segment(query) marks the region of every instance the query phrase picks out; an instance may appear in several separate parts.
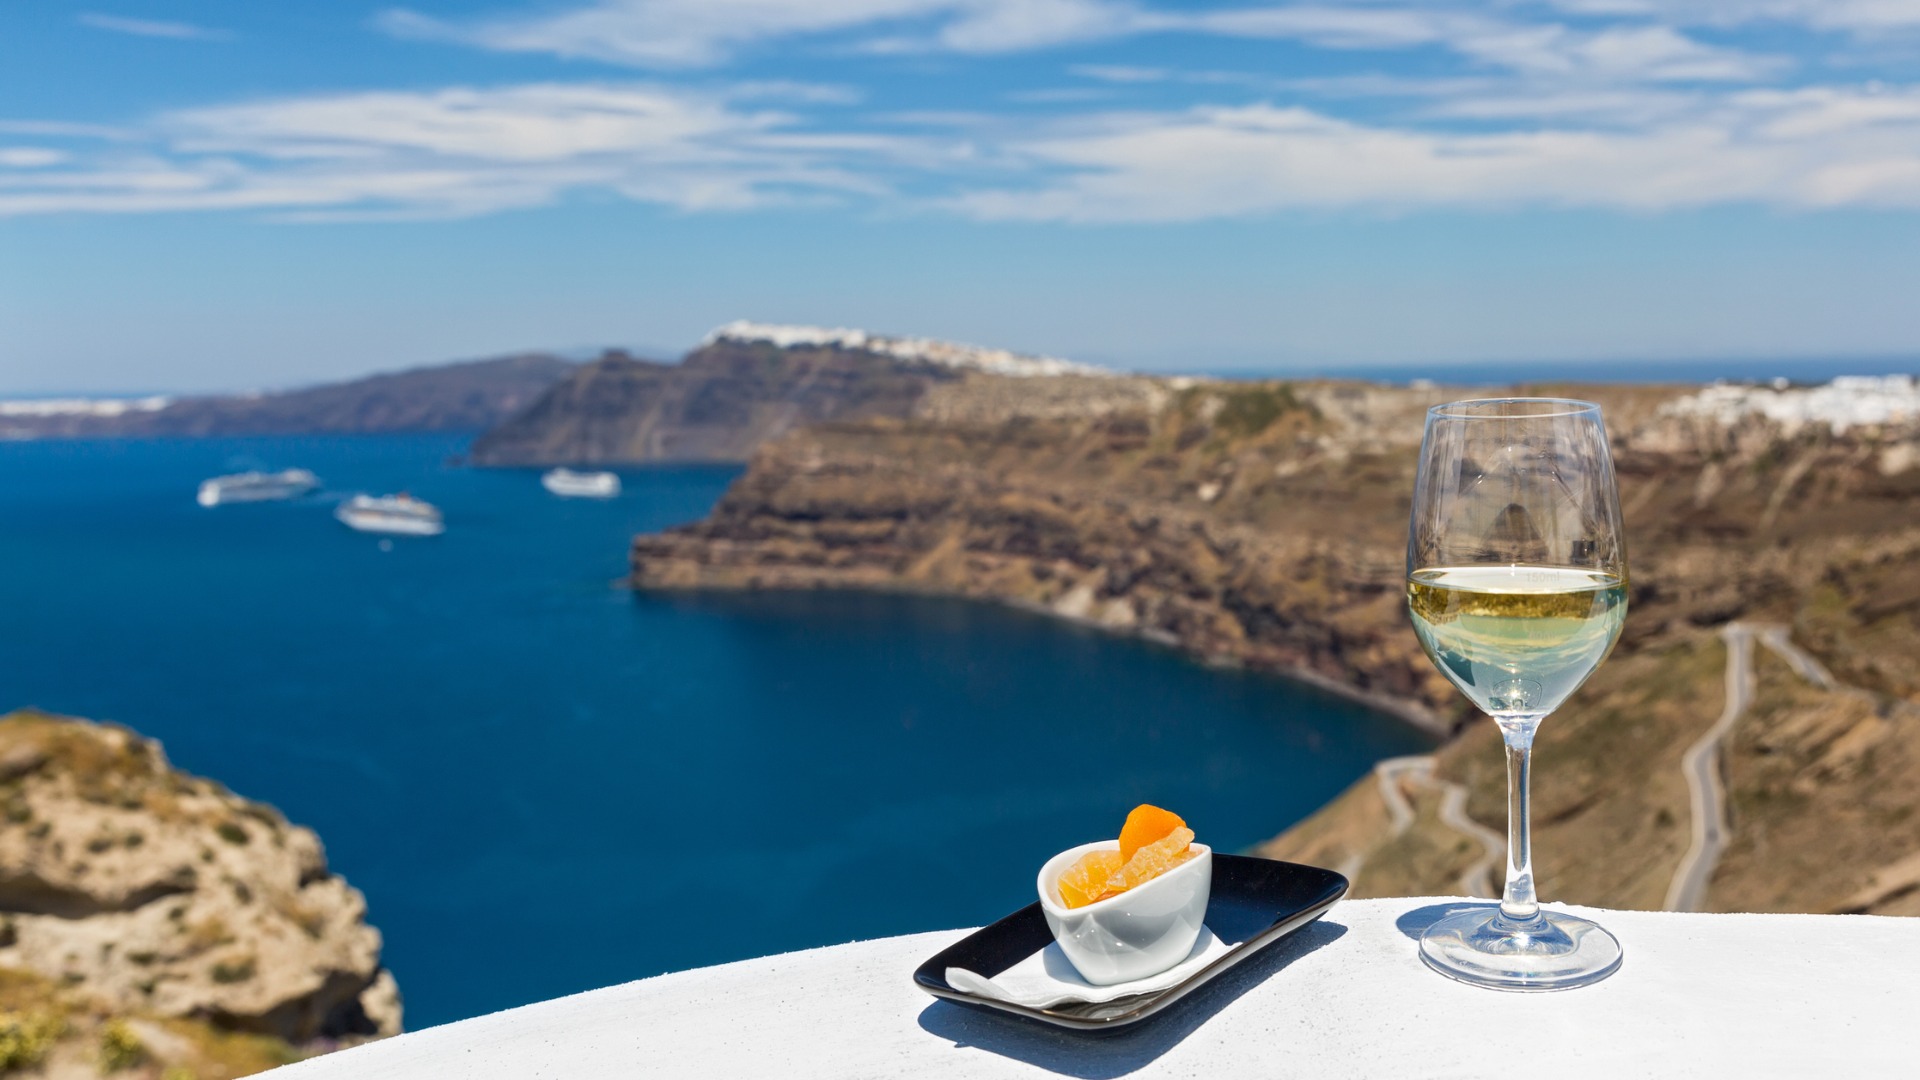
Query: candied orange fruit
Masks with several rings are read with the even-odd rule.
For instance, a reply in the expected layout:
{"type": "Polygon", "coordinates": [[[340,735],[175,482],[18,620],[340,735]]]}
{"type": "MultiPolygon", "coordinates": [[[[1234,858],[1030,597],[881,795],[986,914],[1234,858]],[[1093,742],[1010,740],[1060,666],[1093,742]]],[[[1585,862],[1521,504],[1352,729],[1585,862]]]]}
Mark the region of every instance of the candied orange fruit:
{"type": "Polygon", "coordinates": [[[1107,880],[1106,889],[1107,893],[1117,893],[1133,888],[1179,865],[1196,854],[1189,848],[1195,834],[1182,825],[1163,838],[1140,848],[1107,880]]]}
{"type": "MultiPolygon", "coordinates": [[[[1161,840],[1186,825],[1181,816],[1149,804],[1141,804],[1130,812],[1119,835],[1120,855],[1123,862],[1131,860],[1140,849],[1161,840]]],[[[1193,834],[1188,832],[1189,841],[1193,834]]]]}
{"type": "Polygon", "coordinates": [[[1130,812],[1119,838],[1119,850],[1096,850],[1085,853],[1063,872],[1057,882],[1058,894],[1067,909],[1082,907],[1132,889],[1189,860],[1197,854],[1190,848],[1195,835],[1178,815],[1144,803],[1130,812]]]}
{"type": "Polygon", "coordinates": [[[1109,880],[1122,869],[1123,861],[1118,851],[1097,850],[1085,853],[1062,873],[1057,884],[1063,904],[1070,909],[1081,907],[1100,899],[1106,892],[1109,880]]]}

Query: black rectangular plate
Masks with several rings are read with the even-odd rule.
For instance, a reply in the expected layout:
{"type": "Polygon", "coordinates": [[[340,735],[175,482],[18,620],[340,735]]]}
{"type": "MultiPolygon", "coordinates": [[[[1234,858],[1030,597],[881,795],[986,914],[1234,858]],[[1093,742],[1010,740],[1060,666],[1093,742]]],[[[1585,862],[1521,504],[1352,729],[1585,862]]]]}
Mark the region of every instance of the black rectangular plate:
{"type": "Polygon", "coordinates": [[[1349,880],[1332,870],[1274,860],[1216,853],[1213,857],[1213,875],[1205,924],[1232,948],[1173,987],[1099,1003],[1064,1002],[1040,1009],[979,996],[950,986],[944,978],[948,967],[962,967],[991,979],[1048,945],[1053,939],[1038,901],[974,933],[928,959],[913,973],[916,984],[936,997],[1006,1012],[1066,1028],[1089,1030],[1113,1029],[1154,1015],[1220,974],[1319,918],[1349,890],[1349,880]]]}

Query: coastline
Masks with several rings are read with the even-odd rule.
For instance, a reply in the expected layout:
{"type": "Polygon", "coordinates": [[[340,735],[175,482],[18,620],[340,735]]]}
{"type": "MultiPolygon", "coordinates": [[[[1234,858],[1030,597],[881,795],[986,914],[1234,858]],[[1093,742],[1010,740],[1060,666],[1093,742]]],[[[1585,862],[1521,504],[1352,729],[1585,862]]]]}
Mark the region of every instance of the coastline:
{"type": "MultiPolygon", "coordinates": [[[[1175,634],[1154,628],[1132,628],[1062,611],[1054,606],[1020,598],[960,596],[961,599],[998,603],[1119,636],[1131,637],[1178,652],[1191,662],[1206,668],[1245,670],[1297,682],[1390,716],[1436,739],[1436,747],[1452,739],[1458,731],[1437,713],[1416,700],[1366,690],[1302,665],[1251,663],[1245,658],[1222,653],[1206,654],[1187,646],[1175,634]]],[[[928,590],[923,595],[953,596],[957,594],[928,590]]],[[[875,590],[888,591],[883,585],[875,590]]]]}
{"type": "MultiPolygon", "coordinates": [[[[632,536],[702,518],[736,474],[732,467],[658,466],[627,472],[623,499],[558,501],[529,475],[443,468],[444,437],[143,444],[137,453],[96,443],[0,457],[0,504],[17,523],[0,545],[16,563],[38,567],[22,600],[47,612],[0,661],[12,697],[135,723],[197,772],[264,796],[323,835],[335,865],[366,894],[415,1026],[437,1024],[644,975],[935,925],[976,925],[1011,910],[1035,858],[1099,830],[1148,783],[1171,804],[1216,821],[1237,850],[1310,813],[1382,753],[1420,751],[1427,741],[1408,728],[1270,678],[1202,671],[1185,656],[988,605],[892,597],[640,598],[611,591],[632,536]],[[235,447],[272,463],[296,460],[345,490],[413,489],[431,497],[450,521],[447,542],[378,546],[307,504],[202,510],[192,487],[235,447]],[[699,821],[705,861],[695,873],[666,875],[627,856],[635,822],[699,821]],[[986,871],[905,914],[883,900],[891,883],[937,872],[944,847],[991,850],[986,871]],[[808,876],[789,903],[729,911],[714,896],[753,896],[769,868],[808,876]],[[234,642],[236,662],[210,683],[196,664],[210,642],[234,642]],[[691,934],[630,936],[621,926],[680,918],[699,915],[691,934]],[[538,927],[475,953],[471,943],[501,925],[538,927]],[[1088,775],[1062,795],[1054,763],[1084,761],[1088,775]],[[328,582],[323,589],[284,590],[289,572],[328,582]]],[[[202,982],[224,950],[192,967],[202,982]]],[[[66,842],[85,859],[88,832],[66,842]]],[[[214,836],[217,854],[243,850],[214,836]]]]}
{"type": "Polygon", "coordinates": [[[1156,628],[1128,627],[1062,611],[1051,605],[1017,597],[959,592],[939,588],[919,587],[911,582],[797,582],[773,584],[754,582],[703,583],[696,585],[636,584],[630,576],[621,584],[634,594],[695,595],[706,593],[805,592],[844,592],[928,597],[996,605],[1053,619],[1113,636],[1130,638],[1174,652],[1195,666],[1221,670],[1242,670],[1307,686],[1397,720],[1434,741],[1435,749],[1450,742],[1459,731],[1418,701],[1365,690],[1301,665],[1268,664],[1226,654],[1206,654],[1186,645],[1177,636],[1156,628]]]}

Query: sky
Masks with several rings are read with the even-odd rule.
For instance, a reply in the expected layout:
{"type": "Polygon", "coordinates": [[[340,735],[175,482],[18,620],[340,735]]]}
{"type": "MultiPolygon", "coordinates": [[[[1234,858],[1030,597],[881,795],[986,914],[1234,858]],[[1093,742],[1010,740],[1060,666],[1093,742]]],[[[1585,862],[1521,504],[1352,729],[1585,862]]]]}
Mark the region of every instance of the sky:
{"type": "Polygon", "coordinates": [[[866,327],[1150,370],[1415,371],[1489,362],[1539,366],[1739,361],[1920,368],[1920,0],[1511,0],[1476,4],[1403,0],[483,0],[408,0],[405,5],[246,0],[0,0],[0,394],[196,391],[277,387],[507,351],[621,346],[670,357],[730,319],[866,327]]]}

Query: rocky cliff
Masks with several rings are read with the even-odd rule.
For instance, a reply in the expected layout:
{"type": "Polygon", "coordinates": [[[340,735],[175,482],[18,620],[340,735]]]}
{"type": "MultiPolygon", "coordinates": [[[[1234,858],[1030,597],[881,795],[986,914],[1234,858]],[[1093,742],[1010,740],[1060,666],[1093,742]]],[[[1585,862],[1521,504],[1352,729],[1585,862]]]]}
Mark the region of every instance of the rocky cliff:
{"type": "Polygon", "coordinates": [[[1449,701],[1412,642],[1387,631],[1401,581],[1391,504],[1354,499],[1345,482],[1353,476],[1398,476],[1405,448],[1335,445],[1316,391],[1274,386],[1183,388],[1147,379],[981,380],[930,399],[918,420],[822,425],[765,448],[704,523],[635,542],[635,581],[645,587],[857,586],[914,589],[1021,602],[1110,627],[1177,643],[1209,659],[1279,668],[1338,682],[1434,721],[1449,701]]]}
{"type": "Polygon", "coordinates": [[[614,464],[663,461],[745,461],[760,444],[803,426],[837,420],[908,417],[931,388],[987,371],[1019,381],[1023,375],[1076,375],[1093,370],[1066,361],[922,339],[886,337],[853,330],[741,323],[719,328],[677,364],[663,364],[612,353],[585,367],[520,413],[480,436],[470,452],[474,463],[486,465],[614,464]]]}
{"type": "Polygon", "coordinates": [[[310,830],[289,824],[277,811],[170,767],[158,745],[124,729],[26,711],[0,718],[0,1050],[0,1069],[34,1065],[50,1076],[88,1076],[138,1065],[172,1076],[221,1077],[256,1071],[326,1048],[400,1031],[401,1005],[394,978],[379,965],[380,935],[366,923],[363,897],[328,868],[319,840],[310,830]]]}
{"type": "Polygon", "coordinates": [[[0,438],[290,435],[328,433],[355,434],[409,431],[479,431],[526,407],[576,366],[558,357],[531,354],[419,368],[337,383],[266,393],[147,400],[131,408],[101,408],[98,403],[76,402],[63,410],[58,403],[13,403],[12,409],[0,409],[0,438]]]}
{"type": "MultiPolygon", "coordinates": [[[[1488,891],[1504,815],[1503,764],[1493,733],[1423,658],[1403,614],[1404,530],[1424,406],[1466,392],[1340,385],[1083,378],[1027,381],[972,379],[925,394],[910,418],[819,424],[763,448],[706,521],[634,541],[633,582],[640,588],[857,587],[922,590],[1015,602],[1176,644],[1201,657],[1306,676],[1369,697],[1439,729],[1463,731],[1432,760],[1367,779],[1269,849],[1347,869],[1362,894],[1488,891]]],[[[1724,712],[1729,625],[1780,626],[1788,652],[1758,651],[1755,700],[1733,726],[1724,750],[1730,845],[1705,868],[1709,888],[1695,906],[1803,910],[1905,910],[1920,888],[1920,727],[1910,655],[1920,643],[1920,431],[1894,416],[1866,425],[1784,422],[1763,412],[1706,408],[1683,387],[1525,387],[1525,391],[1599,398],[1614,432],[1633,559],[1632,611],[1619,649],[1590,685],[1544,727],[1539,746],[1536,852],[1547,894],[1618,906],[1662,907],[1688,854],[1693,814],[1681,759],[1724,712]],[[1831,685],[1810,684],[1786,658],[1802,647],[1832,671],[1831,685]]]]}

